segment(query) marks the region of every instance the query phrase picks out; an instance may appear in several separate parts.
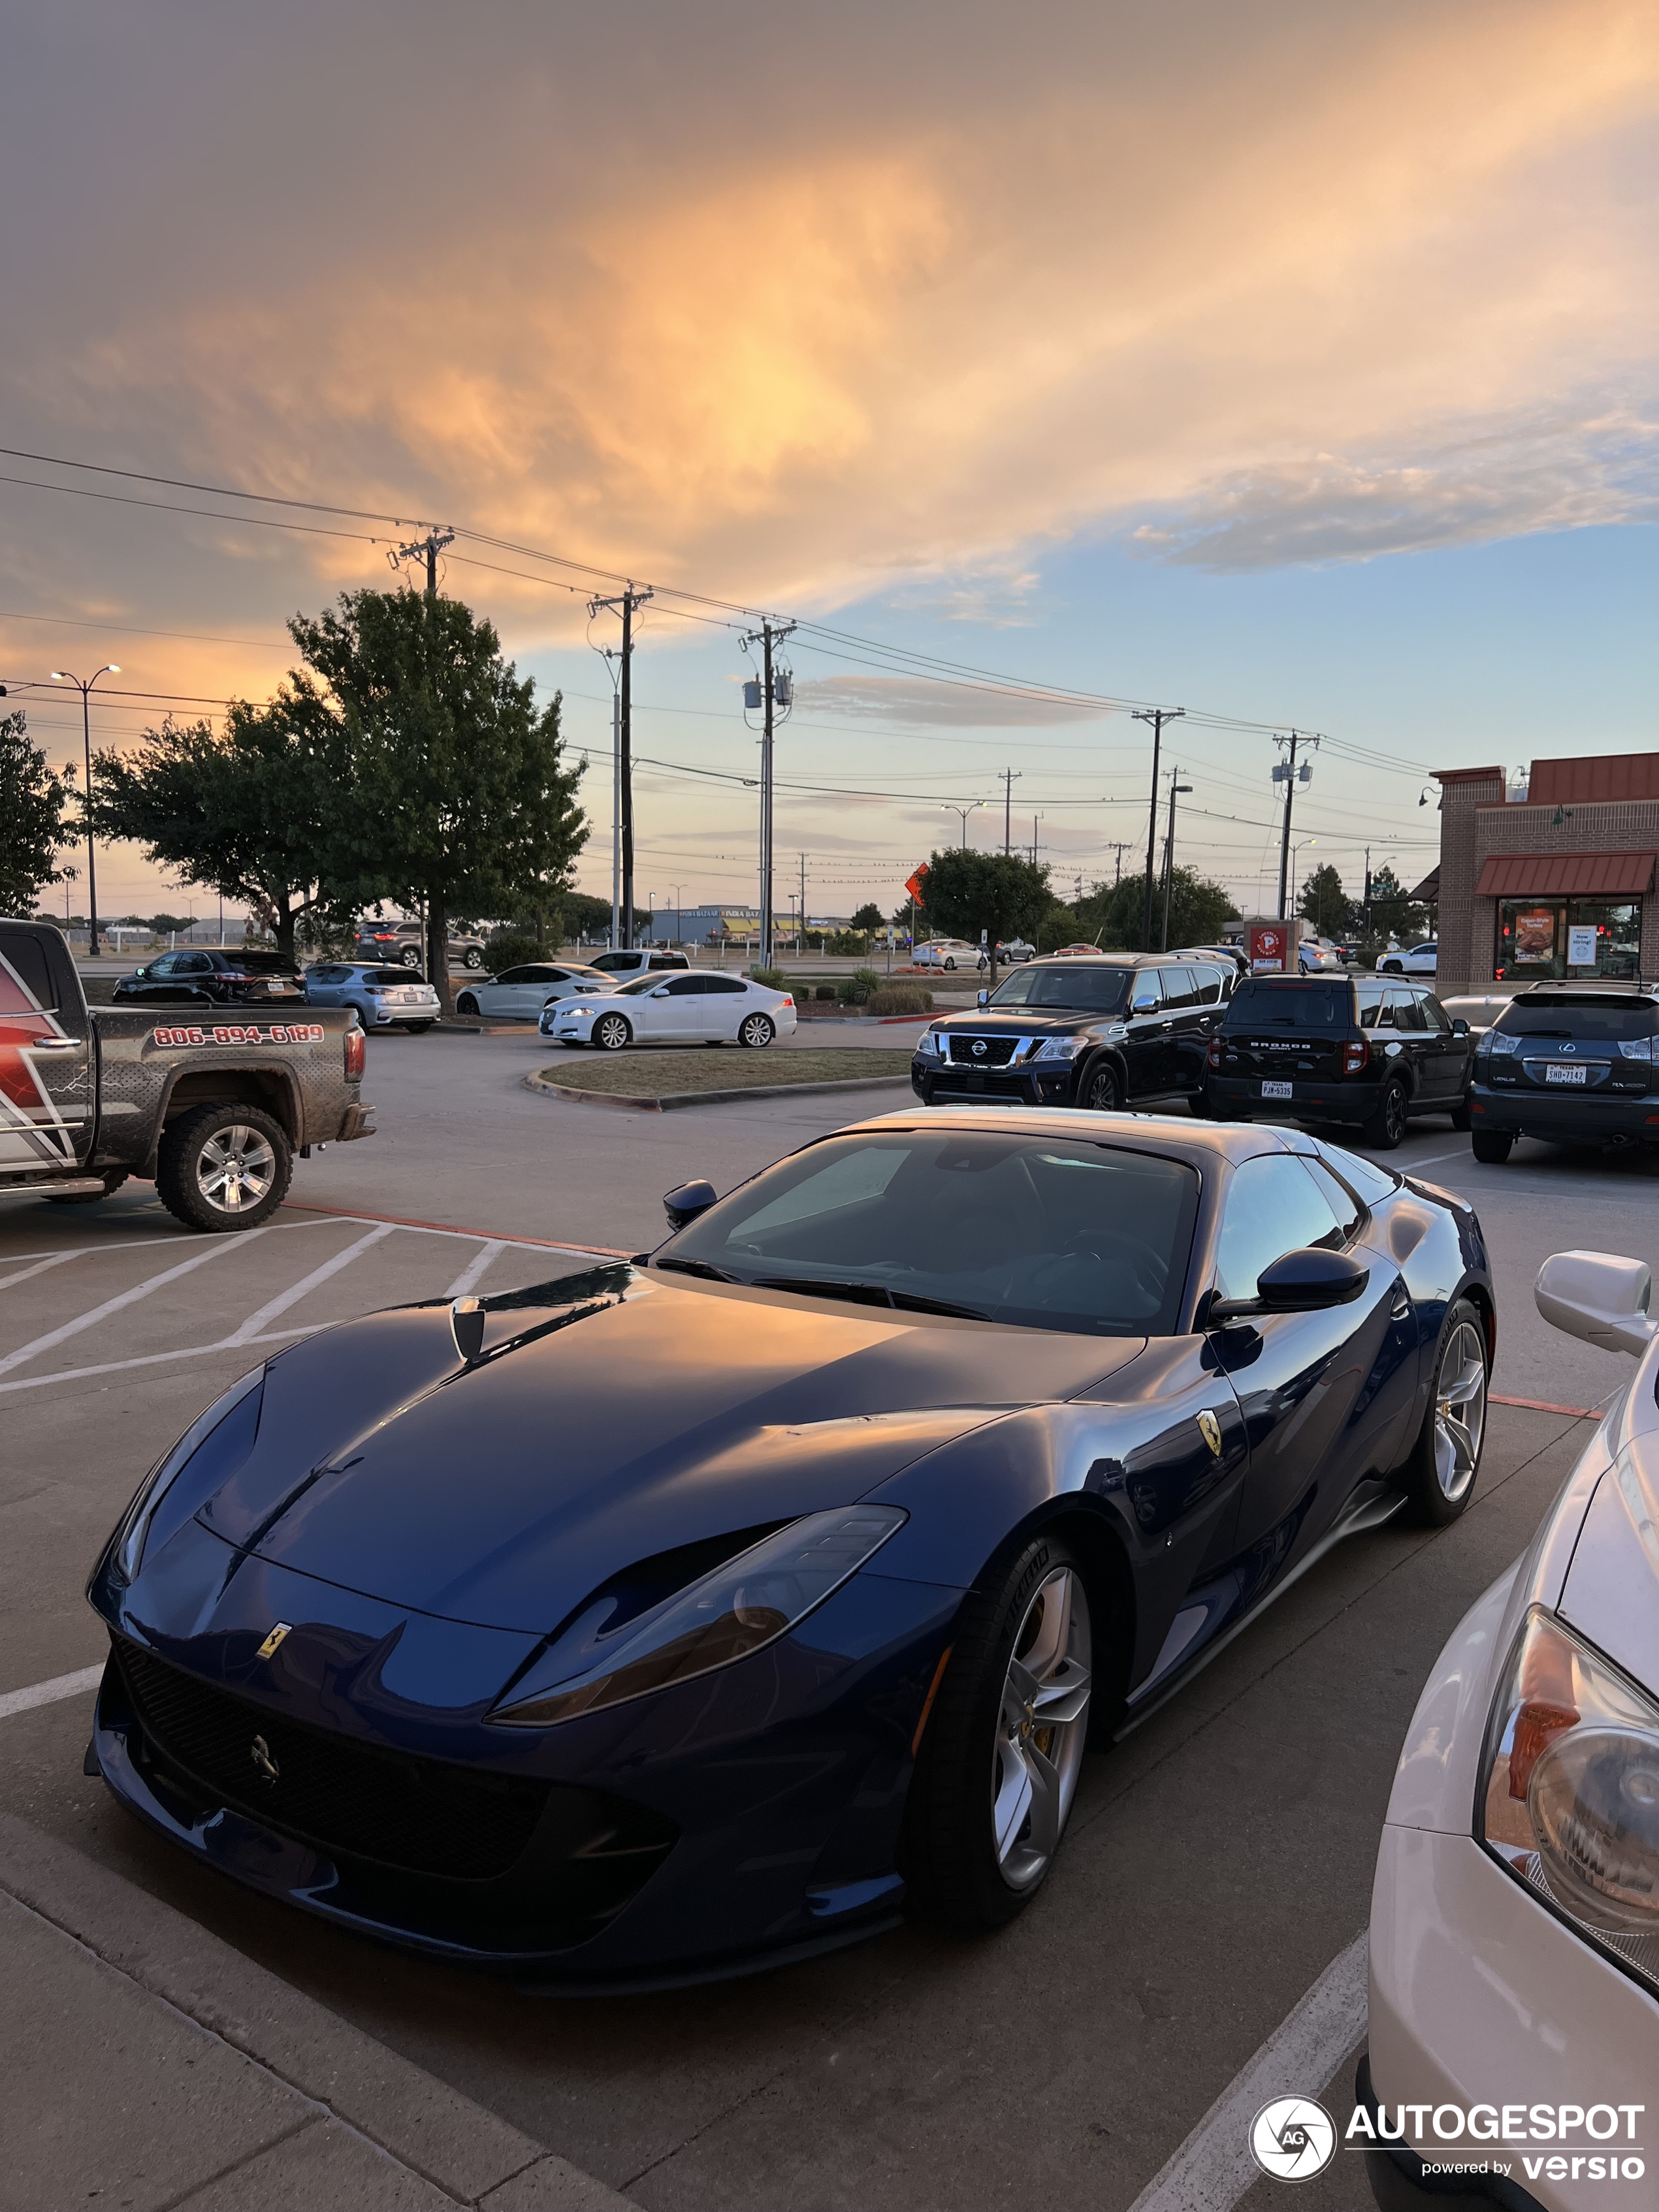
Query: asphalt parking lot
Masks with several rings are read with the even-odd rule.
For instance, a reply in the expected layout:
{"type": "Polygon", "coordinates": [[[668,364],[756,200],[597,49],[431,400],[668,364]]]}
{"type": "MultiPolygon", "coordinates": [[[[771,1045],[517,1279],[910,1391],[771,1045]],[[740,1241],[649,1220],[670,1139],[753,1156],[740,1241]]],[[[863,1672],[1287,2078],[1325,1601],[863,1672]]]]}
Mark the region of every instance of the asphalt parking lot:
{"type": "MultiPolygon", "coordinates": [[[[132,1824],[80,1769],[91,1703],[86,1692],[0,1717],[0,1809],[88,1854],[651,2212],[975,2207],[1018,2201],[1126,2211],[1365,1924],[1375,1844],[1399,1743],[1426,1668],[1457,1617],[1522,1547],[1628,1364],[1547,1331],[1531,1308],[1531,1279],[1548,1250],[1588,1244],[1659,1261],[1659,1173],[1646,1155],[1572,1156],[1522,1144],[1504,1169],[1479,1168],[1444,1122],[1416,1131],[1391,1164],[1473,1196],[1492,1245],[1502,1297],[1498,1364],[1494,1407],[1481,1480],[1469,1512],[1440,1537],[1395,1523],[1330,1555],[1172,1702],[1086,1768],[1066,1848],[1043,1897],[1002,1936],[970,1943],[905,1929],[816,1963],[742,1983],[628,1999],[542,2000],[341,1936],[202,1875],[132,1824]]],[[[80,1594],[93,1554],[146,1466],[232,1377],[293,1334],[398,1300],[517,1287],[585,1266],[586,1251],[635,1249],[661,1235],[660,1192],[696,1173],[724,1188],[821,1130],[909,1103],[903,1089],[629,1116],[533,1096],[520,1079],[548,1055],[538,1039],[373,1039],[368,1085],[386,1134],[298,1166],[292,1204],[260,1235],[202,1239],[182,1231],[138,1183],[98,1208],[10,1206],[0,1211],[0,1692],[95,1666],[101,1638],[80,1594]]],[[[1308,2050],[1340,2118],[1364,2018],[1339,2013],[1308,2050]]],[[[1369,2202],[1358,2163],[1341,2159],[1298,2200],[1334,2212],[1369,2202]]],[[[1236,2198],[1180,2196],[1178,2177],[1145,2195],[1146,2210],[1236,2198]]],[[[1278,2185],[1261,2181],[1239,2202],[1265,2206],[1278,2185]]]]}

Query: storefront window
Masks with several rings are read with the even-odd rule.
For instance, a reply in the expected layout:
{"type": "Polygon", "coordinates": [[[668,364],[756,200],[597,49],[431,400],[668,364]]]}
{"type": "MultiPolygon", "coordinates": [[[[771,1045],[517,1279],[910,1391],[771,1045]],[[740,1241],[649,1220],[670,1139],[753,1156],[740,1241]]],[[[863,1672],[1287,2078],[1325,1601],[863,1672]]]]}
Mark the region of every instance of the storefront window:
{"type": "Polygon", "coordinates": [[[1595,976],[1632,979],[1638,974],[1642,902],[1524,898],[1499,901],[1495,968],[1497,980],[1520,981],[1595,976]]]}

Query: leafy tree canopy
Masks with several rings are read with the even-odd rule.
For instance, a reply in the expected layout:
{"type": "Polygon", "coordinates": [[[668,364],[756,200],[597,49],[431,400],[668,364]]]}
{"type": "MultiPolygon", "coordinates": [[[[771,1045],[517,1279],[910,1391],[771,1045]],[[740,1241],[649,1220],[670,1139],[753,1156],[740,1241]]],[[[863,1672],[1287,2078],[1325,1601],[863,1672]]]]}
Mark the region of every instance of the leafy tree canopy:
{"type": "Polygon", "coordinates": [[[1033,931],[1053,904],[1048,865],[1036,866],[1022,857],[957,848],[930,855],[927,881],[928,915],[942,931],[974,941],[985,931],[993,984],[995,979],[997,943],[1033,931]]]}
{"type": "Polygon", "coordinates": [[[327,729],[297,715],[286,696],[267,707],[232,702],[222,736],[204,721],[145,730],[130,753],[106,750],[97,755],[93,813],[99,836],[137,842],[149,860],[228,898],[244,901],[281,951],[294,957],[296,924],[338,894],[329,880],[328,854],[350,787],[346,764],[327,729]]]}
{"type": "Polygon", "coordinates": [[[1353,924],[1353,906],[1345,892],[1340,873],[1333,865],[1326,863],[1313,871],[1304,883],[1298,904],[1298,913],[1312,924],[1317,934],[1336,938],[1346,936],[1353,924]]]}
{"type": "Polygon", "coordinates": [[[295,616],[289,628],[306,665],[289,680],[293,709],[304,722],[332,727],[349,763],[353,798],[331,840],[332,866],[363,900],[382,896],[428,912],[428,972],[447,1006],[448,915],[456,909],[503,915],[549,904],[589,831],[574,797],[581,771],[562,764],[558,696],[538,711],[532,685],[503,659],[495,629],[456,599],[404,589],[349,592],[316,619],[295,616]]]}
{"type": "Polygon", "coordinates": [[[849,928],[855,932],[871,933],[883,932],[887,925],[878,905],[873,902],[868,902],[859,908],[850,919],[849,928]]]}
{"type": "MultiPolygon", "coordinates": [[[[1103,950],[1142,950],[1145,918],[1145,876],[1126,876],[1114,885],[1098,884],[1070,910],[1069,934],[1054,936],[1058,917],[1047,933],[1052,942],[1097,941],[1103,950]]],[[[1170,874],[1168,947],[1212,943],[1236,912],[1234,900],[1223,886],[1178,865],[1170,874]]],[[[1158,950],[1164,943],[1164,884],[1158,880],[1154,886],[1152,950],[1158,950]]]]}
{"type": "Polygon", "coordinates": [[[76,833],[63,817],[71,793],[64,781],[53,774],[27,732],[27,716],[21,711],[0,718],[0,913],[22,917],[32,915],[41,890],[75,876],[73,867],[56,866],[57,850],[76,833]]]}

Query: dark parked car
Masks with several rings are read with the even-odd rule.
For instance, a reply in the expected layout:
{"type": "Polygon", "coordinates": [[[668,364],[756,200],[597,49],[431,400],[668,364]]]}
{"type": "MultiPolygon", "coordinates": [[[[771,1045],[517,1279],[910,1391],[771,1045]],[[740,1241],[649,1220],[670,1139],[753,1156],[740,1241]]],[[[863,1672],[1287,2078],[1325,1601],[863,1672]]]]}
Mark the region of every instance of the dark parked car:
{"type": "MultiPolygon", "coordinates": [[[[136,1493],[92,1575],[88,1595],[111,1639],[89,1759],[118,1800],[194,1860],[342,1928],[568,1988],[698,1979],[840,1944],[912,1911],[969,1930],[1007,1923],[1042,1888],[1062,1844],[1085,1753],[1159,1700],[1334,1543],[1406,1510],[1437,1527],[1461,1515],[1477,1486],[1495,1322],[1490,1269],[1474,1212],[1298,1133],[1194,1122],[913,1109],[819,1139],[722,1200],[704,1182],[669,1194],[671,1236],[654,1255],[488,1298],[417,1304],[368,1316],[276,1351],[205,1410],[136,1493]]],[[[1218,1790],[1241,1746],[1221,1724],[1212,1767],[1218,1790]]]]}
{"type": "MultiPolygon", "coordinates": [[[[395,963],[405,968],[421,969],[425,961],[424,933],[420,922],[364,921],[359,927],[356,950],[361,957],[395,963]]],[[[482,939],[451,932],[447,939],[449,965],[475,971],[482,968],[483,954],[482,939]]]]}
{"type": "Polygon", "coordinates": [[[946,1017],[933,1023],[920,1041],[912,1066],[912,1087],[926,1104],[987,1098],[1105,1112],[1158,1098],[1202,1097],[1207,1048],[1234,979],[1231,969],[1209,957],[1096,953],[1053,957],[1024,964],[981,1000],[979,1012],[946,1017]]]}
{"type": "Polygon", "coordinates": [[[1241,981],[1209,1046],[1206,1105],[1217,1118],[1242,1118],[1262,1110],[1276,1118],[1356,1127],[1366,1143],[1392,1150],[1403,1139],[1410,1117],[1448,1113],[1459,1130],[1470,1127],[1468,1092],[1474,1048],[1467,1021],[1451,1018],[1428,988],[1407,981],[1331,975],[1304,977],[1256,976],[1241,981]]]}
{"type": "Polygon", "coordinates": [[[283,1000],[303,1001],[306,989],[296,963],[276,952],[250,950],[191,949],[166,952],[116,983],[112,994],[115,1003],[229,1005],[261,1004],[283,1000]]]}
{"type": "Polygon", "coordinates": [[[1502,1164],[1521,1133],[1554,1142],[1590,1144],[1659,1141],[1659,994],[1626,985],[1577,985],[1557,983],[1534,985],[1518,992],[1479,1040],[1470,1102],[1474,1156],[1487,1164],[1502,1164]]]}

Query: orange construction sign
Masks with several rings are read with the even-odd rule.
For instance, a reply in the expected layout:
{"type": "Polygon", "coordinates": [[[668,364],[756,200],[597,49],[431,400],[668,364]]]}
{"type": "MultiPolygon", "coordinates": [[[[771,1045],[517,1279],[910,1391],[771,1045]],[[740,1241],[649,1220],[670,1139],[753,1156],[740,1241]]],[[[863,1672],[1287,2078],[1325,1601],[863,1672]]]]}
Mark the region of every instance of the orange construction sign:
{"type": "Polygon", "coordinates": [[[923,863],[919,865],[905,884],[906,892],[912,899],[920,902],[924,899],[926,880],[930,872],[927,864],[923,863]]]}

